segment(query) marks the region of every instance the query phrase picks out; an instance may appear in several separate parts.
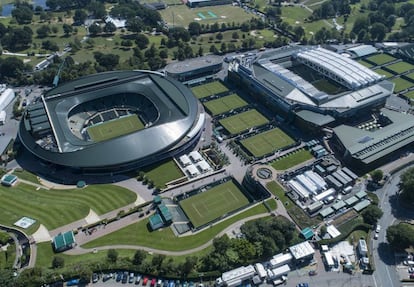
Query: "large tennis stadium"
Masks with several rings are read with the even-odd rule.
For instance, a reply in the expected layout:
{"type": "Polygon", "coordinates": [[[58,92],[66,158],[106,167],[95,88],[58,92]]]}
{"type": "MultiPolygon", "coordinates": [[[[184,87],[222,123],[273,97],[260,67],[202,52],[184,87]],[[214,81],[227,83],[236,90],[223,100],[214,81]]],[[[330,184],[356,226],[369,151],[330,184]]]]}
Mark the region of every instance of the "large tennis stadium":
{"type": "Polygon", "coordinates": [[[189,89],[177,81],[156,72],[142,71],[114,71],[87,76],[59,86],[47,92],[35,103],[27,107],[19,128],[19,137],[23,145],[38,158],[54,164],[89,171],[112,171],[134,169],[183,152],[197,144],[204,126],[205,115],[202,107],[189,89]]]}

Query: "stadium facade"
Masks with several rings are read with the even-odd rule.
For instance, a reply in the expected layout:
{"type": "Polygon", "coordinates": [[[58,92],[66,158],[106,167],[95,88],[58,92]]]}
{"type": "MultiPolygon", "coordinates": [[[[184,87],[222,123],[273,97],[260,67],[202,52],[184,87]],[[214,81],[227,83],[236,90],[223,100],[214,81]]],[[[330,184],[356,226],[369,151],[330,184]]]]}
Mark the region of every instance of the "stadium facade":
{"type": "Polygon", "coordinates": [[[352,59],[320,47],[302,46],[287,46],[257,54],[251,53],[236,58],[229,64],[229,80],[244,85],[255,98],[291,120],[295,120],[299,125],[307,129],[319,130],[325,126],[334,126],[364,111],[383,106],[386,100],[393,92],[394,84],[378,74],[363,66],[352,59]]]}
{"type": "Polygon", "coordinates": [[[93,172],[99,171],[112,172],[123,171],[138,168],[186,151],[197,144],[204,126],[205,114],[202,106],[187,87],[175,80],[158,73],[146,71],[113,71],[87,76],[59,86],[47,92],[36,102],[27,107],[19,126],[19,138],[26,149],[42,160],[58,165],[93,172]]]}

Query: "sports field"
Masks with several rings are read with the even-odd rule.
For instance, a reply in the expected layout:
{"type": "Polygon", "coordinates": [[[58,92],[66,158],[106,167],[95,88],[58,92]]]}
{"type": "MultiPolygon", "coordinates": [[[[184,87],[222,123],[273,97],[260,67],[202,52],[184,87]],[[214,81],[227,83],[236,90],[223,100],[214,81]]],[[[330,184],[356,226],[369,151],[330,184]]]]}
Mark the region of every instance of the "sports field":
{"type": "Polygon", "coordinates": [[[222,93],[230,91],[219,81],[215,81],[213,82],[212,82],[197,86],[191,88],[192,91],[197,98],[200,99],[213,95],[221,94],[222,93]]]}
{"type": "Polygon", "coordinates": [[[410,91],[405,94],[403,95],[405,96],[411,100],[411,103],[413,103],[414,97],[414,91],[410,91]]]}
{"type": "Polygon", "coordinates": [[[284,170],[288,169],[297,165],[313,158],[313,157],[310,152],[304,149],[300,149],[290,154],[276,160],[271,163],[271,165],[274,169],[279,170],[284,170]]]}
{"type": "Polygon", "coordinates": [[[385,69],[379,68],[381,69],[377,69],[373,71],[381,75],[383,75],[387,78],[393,77],[395,75],[389,72],[384,70],[385,69]]]}
{"type": "Polygon", "coordinates": [[[256,110],[252,109],[245,112],[228,117],[221,120],[218,122],[232,135],[239,134],[239,133],[250,129],[251,128],[260,126],[269,123],[268,119],[266,118],[256,110]]]}
{"type": "Polygon", "coordinates": [[[258,157],[268,154],[281,148],[285,147],[294,143],[294,140],[291,138],[281,130],[278,128],[276,128],[271,130],[258,134],[248,138],[241,141],[240,142],[253,156],[258,157]]]}
{"type": "Polygon", "coordinates": [[[247,102],[246,102],[236,94],[231,94],[231,95],[223,97],[203,103],[206,109],[214,116],[242,107],[247,105],[247,102]]]}
{"type": "Polygon", "coordinates": [[[406,75],[404,75],[414,81],[414,72],[412,72],[406,75]]]}
{"type": "Polygon", "coordinates": [[[248,200],[235,184],[231,181],[227,181],[208,190],[180,201],[180,205],[192,223],[194,227],[198,227],[232,211],[244,206],[248,204],[248,200]]]}
{"type": "Polygon", "coordinates": [[[125,117],[105,122],[89,127],[87,131],[91,139],[96,142],[99,142],[114,138],[140,130],[144,128],[144,124],[140,120],[137,115],[131,115],[125,117]]]}
{"type": "Polygon", "coordinates": [[[411,82],[401,78],[395,78],[390,81],[395,83],[395,87],[394,92],[397,93],[398,93],[413,86],[414,86],[414,83],[411,82]]]}
{"type": "Polygon", "coordinates": [[[378,55],[374,55],[364,59],[367,60],[377,65],[382,65],[393,61],[397,59],[387,54],[376,54],[378,55]]]}
{"type": "Polygon", "coordinates": [[[414,69],[414,65],[411,64],[403,61],[396,63],[391,65],[385,66],[389,69],[393,71],[397,74],[400,74],[414,69]]]}
{"type": "Polygon", "coordinates": [[[179,168],[174,161],[175,160],[170,159],[161,163],[147,167],[143,170],[145,174],[149,179],[153,181],[155,186],[163,188],[169,182],[180,178],[184,176],[183,172],[179,168]]]}

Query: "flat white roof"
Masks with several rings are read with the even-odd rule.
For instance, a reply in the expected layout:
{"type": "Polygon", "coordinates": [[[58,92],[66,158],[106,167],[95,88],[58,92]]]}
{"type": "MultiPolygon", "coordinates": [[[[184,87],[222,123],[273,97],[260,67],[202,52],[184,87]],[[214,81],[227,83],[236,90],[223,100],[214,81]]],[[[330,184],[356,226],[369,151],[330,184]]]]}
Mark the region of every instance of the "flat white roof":
{"type": "Polygon", "coordinates": [[[297,260],[307,257],[314,254],[315,252],[313,248],[309,242],[307,241],[300,243],[290,247],[289,246],[289,250],[294,258],[297,260]]]}
{"type": "Polygon", "coordinates": [[[251,265],[247,265],[249,266],[244,266],[225,272],[222,275],[222,279],[225,283],[226,282],[240,278],[243,278],[247,276],[252,276],[255,272],[255,270],[253,266],[251,265]]]}
{"type": "Polygon", "coordinates": [[[333,225],[329,225],[328,227],[327,225],[327,230],[328,234],[332,237],[330,238],[335,238],[339,236],[341,234],[339,230],[334,226],[333,225]]]}
{"type": "Polygon", "coordinates": [[[179,157],[179,161],[185,166],[191,164],[191,161],[187,155],[183,155],[179,157]]]}
{"type": "Polygon", "coordinates": [[[203,159],[201,155],[198,151],[193,151],[189,153],[189,157],[191,158],[193,162],[195,162],[199,161],[203,159]]]}
{"type": "Polygon", "coordinates": [[[331,188],[315,196],[314,199],[316,201],[322,200],[327,197],[335,193],[336,192],[334,188],[331,188]]]}
{"type": "Polygon", "coordinates": [[[297,192],[300,197],[305,198],[309,198],[309,193],[300,183],[295,180],[291,179],[293,180],[289,180],[289,182],[288,182],[293,189],[297,192]]]}
{"type": "Polygon", "coordinates": [[[204,160],[199,161],[197,164],[197,165],[202,171],[206,171],[211,169],[210,165],[203,159],[204,160]]]}
{"type": "Polygon", "coordinates": [[[186,169],[188,173],[192,176],[198,175],[199,173],[196,167],[192,164],[188,166],[187,165],[186,169]]]}
{"type": "Polygon", "coordinates": [[[274,256],[273,257],[270,261],[270,263],[272,266],[273,267],[282,265],[290,262],[293,258],[291,253],[287,253],[285,254],[281,253],[274,256]]]}

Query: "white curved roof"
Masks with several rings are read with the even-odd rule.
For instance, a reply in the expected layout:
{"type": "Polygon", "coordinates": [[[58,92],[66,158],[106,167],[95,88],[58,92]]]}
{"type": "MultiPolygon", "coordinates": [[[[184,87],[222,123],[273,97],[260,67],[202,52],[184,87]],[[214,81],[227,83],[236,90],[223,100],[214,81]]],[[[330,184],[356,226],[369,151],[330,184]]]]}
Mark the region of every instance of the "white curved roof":
{"type": "Polygon", "coordinates": [[[337,77],[343,79],[347,83],[350,88],[355,88],[371,84],[382,79],[382,76],[372,71],[366,67],[350,59],[328,50],[320,47],[312,49],[306,50],[297,53],[298,59],[304,60],[320,67],[323,69],[328,71],[337,77]]]}

